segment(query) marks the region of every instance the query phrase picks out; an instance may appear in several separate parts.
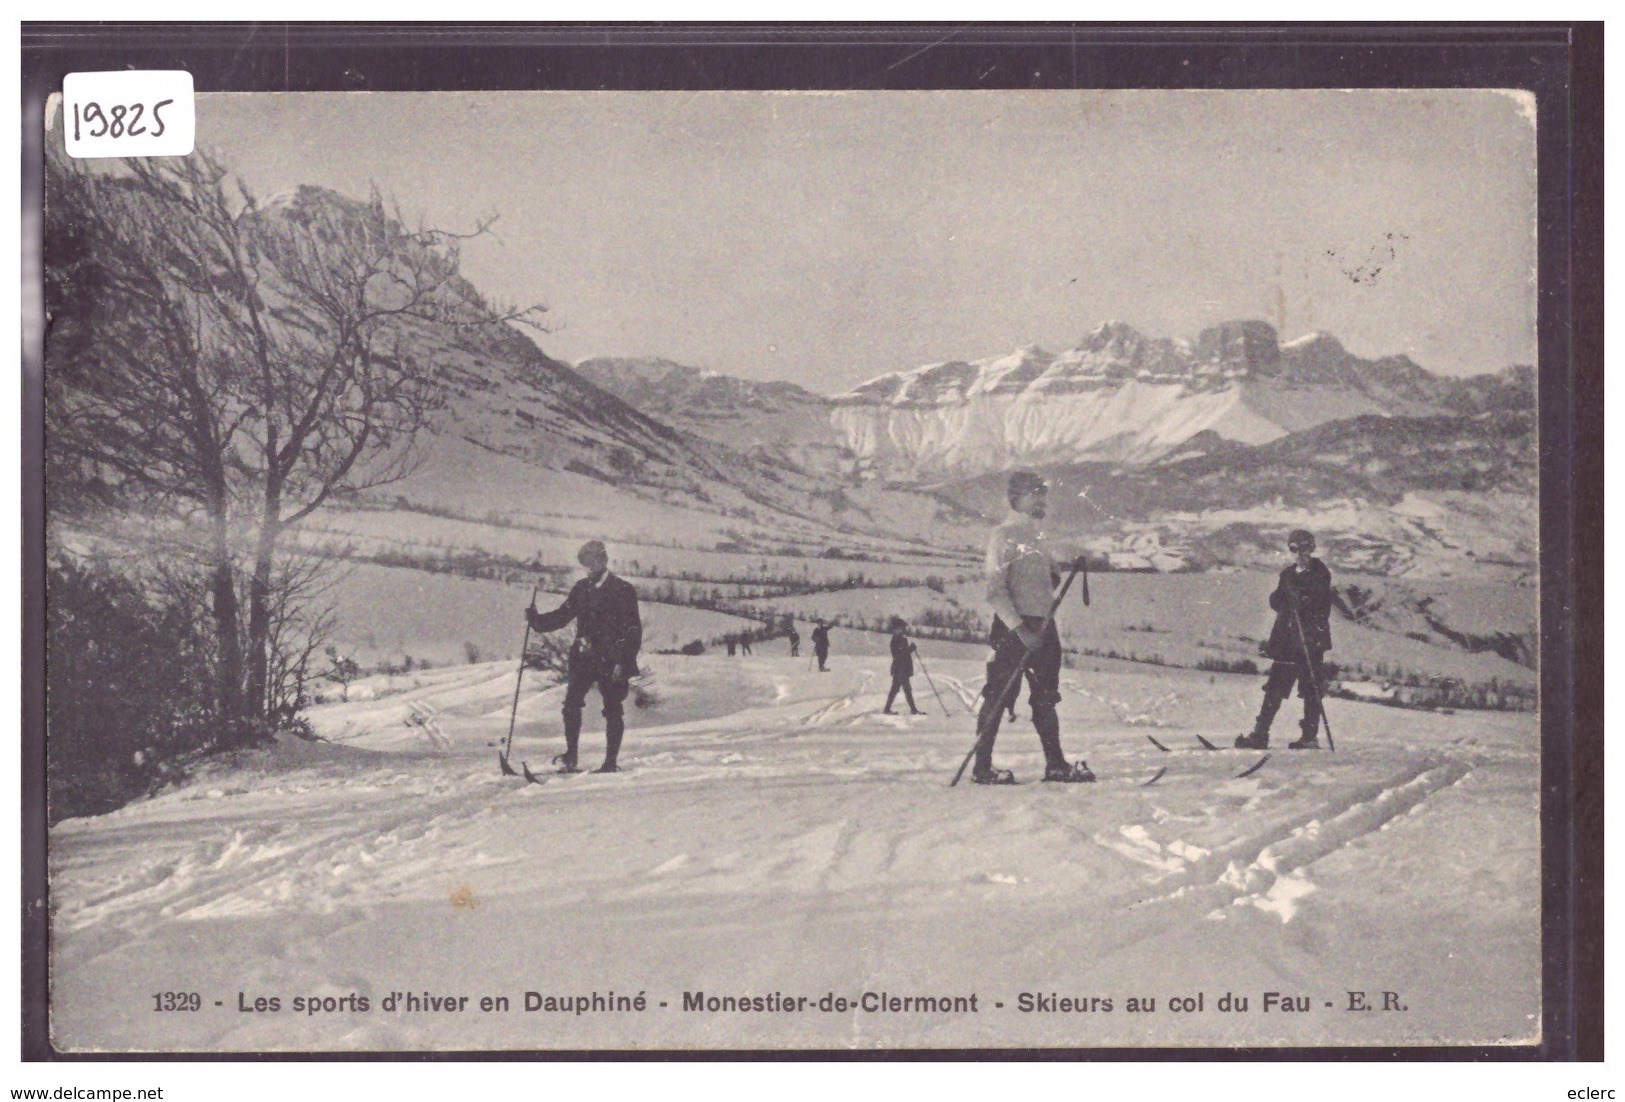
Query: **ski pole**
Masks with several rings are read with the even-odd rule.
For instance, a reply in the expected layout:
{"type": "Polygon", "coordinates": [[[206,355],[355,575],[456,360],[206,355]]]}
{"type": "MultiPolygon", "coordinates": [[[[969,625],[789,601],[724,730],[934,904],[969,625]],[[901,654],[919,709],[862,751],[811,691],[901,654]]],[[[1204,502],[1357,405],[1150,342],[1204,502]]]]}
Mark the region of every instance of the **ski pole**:
{"type": "Polygon", "coordinates": [[[949,713],[927,669],[923,660],[923,656],[919,654],[917,647],[913,647],[914,653],[920,661],[921,669],[933,691],[933,692],[944,711],[945,717],[949,717],[949,713]]]}
{"type": "MultiPolygon", "coordinates": [[[[528,649],[528,643],[531,632],[528,613],[526,627],[516,679],[516,684],[510,718],[510,725],[504,750],[499,753],[499,763],[504,774],[516,776],[520,775],[511,768],[508,759],[516,724],[517,708],[528,649]]],[[[539,582],[534,585],[530,605],[534,606],[539,587],[539,582]]]]}
{"type": "MultiPolygon", "coordinates": [[[[1060,590],[1052,601],[1039,634],[1041,640],[1048,630],[1062,601],[1083,566],[1080,562],[1075,562],[1060,590]]],[[[975,755],[986,740],[993,724],[983,725],[979,723],[978,737],[951,781],[949,787],[956,786],[975,755]]],[[[1003,702],[1024,671],[1032,652],[1023,642],[1024,655],[996,699],[1002,708],[1003,702]]],[[[998,716],[996,711],[991,715],[998,716]]]]}
{"type": "Polygon", "coordinates": [[[1335,752],[1335,745],[1321,690],[1314,669],[1312,657],[1308,646],[1298,609],[1293,607],[1293,615],[1305,661],[1305,676],[1309,682],[1319,710],[1321,721],[1324,725],[1327,734],[1329,751],[1335,752]]]}

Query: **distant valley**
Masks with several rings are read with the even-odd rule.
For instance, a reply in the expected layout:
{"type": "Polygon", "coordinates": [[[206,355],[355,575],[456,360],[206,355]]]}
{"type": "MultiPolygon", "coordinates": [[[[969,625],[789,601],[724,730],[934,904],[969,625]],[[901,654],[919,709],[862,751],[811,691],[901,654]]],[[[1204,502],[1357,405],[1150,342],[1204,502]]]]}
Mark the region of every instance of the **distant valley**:
{"type": "Polygon", "coordinates": [[[1534,569],[1536,467],[1533,370],[1522,366],[1462,379],[1435,376],[1402,356],[1362,361],[1324,333],[1281,344],[1265,322],[1233,322],[1204,331],[1195,341],[1147,338],[1122,323],[1105,323],[1060,356],[1030,346],[993,359],[935,364],[880,377],[844,393],[823,397],[790,383],[756,383],[663,360],[591,359],[575,366],[582,376],[656,418],[749,456],[844,487],[875,486],[933,494],[989,521],[1003,511],[999,474],[1017,465],[1042,467],[1061,487],[1054,522],[1120,568],[1164,571],[1273,563],[1289,527],[1311,527],[1346,567],[1379,574],[1527,581],[1534,569]]]}

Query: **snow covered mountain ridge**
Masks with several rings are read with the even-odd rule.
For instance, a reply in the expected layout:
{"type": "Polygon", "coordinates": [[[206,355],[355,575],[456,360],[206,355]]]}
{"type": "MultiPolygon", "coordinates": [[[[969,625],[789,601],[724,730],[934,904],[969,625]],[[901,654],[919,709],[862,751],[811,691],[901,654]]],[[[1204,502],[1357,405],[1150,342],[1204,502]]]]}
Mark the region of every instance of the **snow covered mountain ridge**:
{"type": "Polygon", "coordinates": [[[1403,355],[1364,360],[1350,353],[1332,336],[1318,332],[1283,344],[1268,322],[1231,321],[1203,330],[1195,341],[1147,337],[1123,322],[1103,322],[1072,348],[1055,355],[1033,344],[991,359],[937,363],[881,376],[831,399],[831,421],[857,459],[892,478],[932,479],[969,476],[1027,463],[1094,462],[1141,465],[1159,460],[1202,431],[1243,444],[1260,445],[1323,423],[1368,415],[1420,417],[1477,413],[1488,409],[1533,408],[1533,371],[1525,367],[1460,380],[1433,375],[1403,355]]]}
{"type": "Polygon", "coordinates": [[[574,365],[575,371],[640,409],[668,410],[680,406],[715,410],[720,414],[739,407],[777,413],[800,406],[821,404],[824,399],[790,382],[757,382],[685,365],[663,358],[592,357],[574,365]]]}
{"type": "Polygon", "coordinates": [[[1107,320],[1059,355],[1032,344],[989,359],[944,361],[881,376],[828,398],[787,382],[756,382],[659,359],[593,358],[575,366],[582,376],[656,418],[712,440],[811,470],[848,473],[856,467],[891,481],[941,482],[1029,465],[1100,462],[1136,467],[1164,460],[1204,433],[1222,442],[1259,446],[1328,422],[1364,417],[1441,417],[1534,409],[1534,372],[1526,365],[1462,379],[1433,375],[1403,354],[1366,360],[1347,351],[1333,335],[1317,332],[1282,343],[1273,325],[1241,319],[1209,327],[1192,340],[1148,337],[1124,322],[1107,320]]]}
{"type": "Polygon", "coordinates": [[[902,407],[951,403],[994,394],[1066,394],[1106,388],[1132,380],[1147,384],[1179,384],[1192,391],[1218,391],[1237,381],[1277,382],[1286,387],[1333,386],[1359,390],[1386,401],[1424,403],[1455,410],[1463,381],[1433,375],[1402,354],[1367,361],[1348,352],[1334,336],[1319,331],[1282,343],[1274,327],[1261,320],[1226,321],[1202,331],[1196,340],[1148,337],[1122,321],[1104,321],[1067,351],[1055,355],[1031,343],[1005,355],[972,361],[949,361],[882,375],[831,399],[835,405],[888,404],[902,407]]]}

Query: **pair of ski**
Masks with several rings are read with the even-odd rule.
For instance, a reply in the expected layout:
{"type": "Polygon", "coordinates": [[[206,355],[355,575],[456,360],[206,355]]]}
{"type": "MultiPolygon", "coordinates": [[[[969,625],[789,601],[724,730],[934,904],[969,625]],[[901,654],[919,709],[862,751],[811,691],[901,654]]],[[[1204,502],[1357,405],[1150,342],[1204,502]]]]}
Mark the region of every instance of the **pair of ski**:
{"type": "MultiPolygon", "coordinates": [[[[573,776],[591,773],[601,775],[597,770],[562,769],[553,774],[539,776],[529,770],[527,762],[521,761],[521,771],[514,771],[506,753],[499,752],[499,763],[502,773],[507,776],[522,777],[527,783],[539,785],[544,784],[553,776],[573,776]]],[[[624,772],[624,768],[615,772],[624,772]]]]}
{"type": "MultiPolygon", "coordinates": [[[[1235,776],[1238,779],[1246,777],[1258,771],[1269,760],[1271,755],[1266,752],[1255,763],[1235,776]]],[[[1217,752],[1223,749],[1201,735],[1196,733],[1195,737],[1204,750],[1217,752]]],[[[1172,753],[1172,749],[1151,735],[1147,734],[1147,738],[1156,749],[1165,753],[1172,753]]],[[[1154,784],[1167,771],[1165,767],[1144,784],[1146,785],[1154,784]]]]}

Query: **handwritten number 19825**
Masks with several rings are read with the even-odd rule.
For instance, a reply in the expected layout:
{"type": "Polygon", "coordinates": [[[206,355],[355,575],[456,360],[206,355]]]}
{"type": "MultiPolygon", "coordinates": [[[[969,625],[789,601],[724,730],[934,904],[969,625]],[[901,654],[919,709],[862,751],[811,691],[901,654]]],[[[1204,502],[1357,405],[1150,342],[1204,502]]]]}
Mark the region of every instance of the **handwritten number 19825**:
{"type": "Polygon", "coordinates": [[[81,107],[78,103],[73,104],[75,142],[81,139],[81,121],[89,130],[89,137],[93,138],[149,135],[156,138],[165,132],[160,109],[173,103],[173,99],[165,99],[151,106],[151,119],[157,125],[149,130],[141,120],[145,108],[145,104],[115,105],[105,110],[92,100],[81,107]]]}

